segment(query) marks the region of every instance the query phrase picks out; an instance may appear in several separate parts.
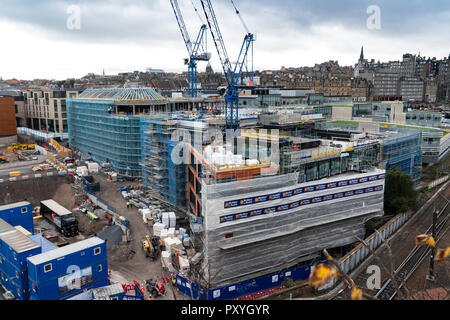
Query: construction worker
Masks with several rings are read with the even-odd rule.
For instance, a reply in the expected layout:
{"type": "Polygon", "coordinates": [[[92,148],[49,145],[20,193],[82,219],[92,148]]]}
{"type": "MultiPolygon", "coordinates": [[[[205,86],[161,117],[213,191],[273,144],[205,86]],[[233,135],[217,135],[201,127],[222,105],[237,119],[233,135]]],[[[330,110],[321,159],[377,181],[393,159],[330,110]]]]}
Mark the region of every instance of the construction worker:
{"type": "Polygon", "coordinates": [[[131,203],[128,201],[126,202],[127,208],[130,208],[131,207],[131,203]]]}
{"type": "Polygon", "coordinates": [[[176,278],[174,277],[172,277],[172,284],[175,288],[176,284],[176,278]]]}

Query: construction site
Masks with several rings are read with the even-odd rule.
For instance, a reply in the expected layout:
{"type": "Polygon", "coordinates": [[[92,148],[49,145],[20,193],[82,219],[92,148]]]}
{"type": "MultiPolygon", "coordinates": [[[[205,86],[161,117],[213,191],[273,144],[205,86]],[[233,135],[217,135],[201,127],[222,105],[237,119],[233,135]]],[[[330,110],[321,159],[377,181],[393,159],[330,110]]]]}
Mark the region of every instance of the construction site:
{"type": "MultiPolygon", "coordinates": [[[[424,190],[424,206],[435,202],[435,190],[448,199],[448,175],[426,183],[421,179],[423,130],[366,124],[355,126],[330,122],[321,112],[302,103],[290,107],[243,108],[239,103],[240,93],[255,88],[253,73],[253,45],[256,36],[248,30],[233,1],[234,8],[246,31],[236,64],[230,62],[211,0],[200,1],[206,19],[194,43],[190,40],[177,0],[170,0],[171,4],[189,55],[186,61],[189,86],[182,96],[165,97],[154,88],[88,88],[75,97],[66,98],[68,141],[57,140],[34,130],[18,130],[18,141],[5,144],[0,161],[0,274],[4,299],[31,300],[241,300],[267,299],[277,294],[285,298],[289,288],[301,289],[310,276],[313,266],[328,260],[322,250],[327,249],[346,271],[357,273],[357,267],[368,261],[369,253],[382,245],[381,236],[367,232],[370,222],[382,220],[383,236],[391,236],[414,219],[414,212],[402,212],[386,221],[384,208],[387,172],[398,168],[409,176],[417,189],[424,190]],[[210,61],[211,56],[206,47],[206,35],[210,32],[228,84],[223,95],[202,95],[197,82],[197,63],[210,61]],[[361,246],[361,239],[367,239],[371,250],[361,246]],[[80,271],[70,272],[72,265],[79,265],[80,271]]],[[[335,281],[306,294],[316,297],[327,295],[333,299],[343,294],[335,281]]],[[[448,200],[435,203],[439,208],[443,231],[447,222],[448,200]]]]}

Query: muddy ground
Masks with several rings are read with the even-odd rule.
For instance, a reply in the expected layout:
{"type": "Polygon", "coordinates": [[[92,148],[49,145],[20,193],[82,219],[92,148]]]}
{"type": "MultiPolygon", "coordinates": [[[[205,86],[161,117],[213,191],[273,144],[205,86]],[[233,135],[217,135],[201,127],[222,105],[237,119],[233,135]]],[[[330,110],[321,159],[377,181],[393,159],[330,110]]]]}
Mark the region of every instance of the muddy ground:
{"type": "MultiPolygon", "coordinates": [[[[123,183],[108,181],[103,174],[95,174],[94,178],[101,184],[100,192],[96,195],[104,200],[120,214],[129,220],[132,240],[127,243],[114,246],[108,250],[108,264],[115,279],[120,279],[124,283],[133,283],[133,279],[143,284],[148,279],[152,278],[162,280],[163,269],[159,258],[155,261],[147,258],[141,246],[141,242],[147,234],[151,234],[152,230],[148,225],[144,224],[137,208],[126,209],[126,203],[117,190],[123,185],[133,186],[139,184],[128,182],[123,183]]],[[[67,177],[56,176],[37,179],[5,183],[0,185],[0,205],[22,201],[30,201],[34,207],[39,206],[40,201],[50,199],[54,200],[74,213],[79,223],[80,235],[74,238],[64,238],[70,243],[76,242],[92,236],[102,230],[108,224],[106,219],[96,222],[92,221],[76,209],[80,206],[84,199],[76,199],[76,194],[80,192],[70,182],[67,177]]],[[[54,227],[45,220],[35,220],[35,229],[47,231],[54,227]]],[[[173,300],[174,296],[170,287],[166,285],[167,291],[166,296],[157,298],[161,300],[173,300]]],[[[184,299],[180,293],[176,293],[176,299],[184,299]]]]}
{"type": "MultiPolygon", "coordinates": [[[[75,191],[67,177],[57,176],[45,177],[38,179],[34,179],[5,183],[0,186],[0,205],[23,201],[29,201],[34,207],[38,207],[41,200],[53,199],[64,207],[73,212],[79,223],[79,230],[81,235],[75,238],[65,238],[70,243],[87,238],[94,235],[103,229],[107,224],[106,220],[95,222],[91,221],[88,217],[78,211],[73,209],[79,206],[81,202],[75,199],[75,191]]],[[[40,220],[36,220],[34,225],[40,230],[54,229],[52,225],[40,220]]]]}

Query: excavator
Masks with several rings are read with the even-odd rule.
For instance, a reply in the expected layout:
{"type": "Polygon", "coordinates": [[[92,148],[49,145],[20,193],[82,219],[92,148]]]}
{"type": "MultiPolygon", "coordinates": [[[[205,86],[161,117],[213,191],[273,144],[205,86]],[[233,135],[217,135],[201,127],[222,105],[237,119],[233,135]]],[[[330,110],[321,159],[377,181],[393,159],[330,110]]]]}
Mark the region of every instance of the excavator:
{"type": "Polygon", "coordinates": [[[159,238],[155,236],[151,237],[147,234],[145,240],[142,241],[142,245],[143,249],[146,254],[147,257],[151,257],[154,262],[157,258],[158,254],[160,250],[159,242],[159,238]]]}

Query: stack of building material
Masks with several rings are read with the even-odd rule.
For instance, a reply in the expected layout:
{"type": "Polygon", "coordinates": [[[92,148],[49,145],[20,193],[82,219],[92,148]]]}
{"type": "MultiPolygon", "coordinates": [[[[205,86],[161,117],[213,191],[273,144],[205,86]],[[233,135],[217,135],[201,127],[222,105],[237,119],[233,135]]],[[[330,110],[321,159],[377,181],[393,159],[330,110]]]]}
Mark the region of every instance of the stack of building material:
{"type": "Polygon", "coordinates": [[[175,248],[180,250],[184,250],[183,243],[178,238],[174,238],[173,241],[172,248],[175,248]]]}
{"type": "Polygon", "coordinates": [[[161,230],[160,234],[160,238],[163,242],[164,240],[169,238],[170,239],[168,232],[168,230],[166,229],[162,229],[164,230],[161,230]]]}
{"type": "Polygon", "coordinates": [[[172,247],[174,244],[174,239],[170,238],[166,237],[168,238],[162,239],[163,240],[166,251],[171,252],[172,252],[172,247]]]}
{"type": "Polygon", "coordinates": [[[186,274],[188,273],[190,269],[189,260],[188,261],[187,257],[179,256],[179,261],[180,271],[181,273],[186,274]]]}
{"type": "Polygon", "coordinates": [[[183,239],[183,243],[184,247],[189,247],[190,245],[190,237],[186,237],[183,239]]]}
{"type": "Polygon", "coordinates": [[[168,231],[168,236],[171,238],[175,238],[175,228],[169,228],[168,231]]]}
{"type": "Polygon", "coordinates": [[[97,163],[93,162],[88,162],[87,164],[89,173],[98,173],[99,171],[100,166],[97,163]]]}
{"type": "Polygon", "coordinates": [[[76,170],[76,174],[80,176],[87,176],[89,175],[89,171],[87,167],[85,166],[80,166],[82,167],[77,167],[76,170]]]}
{"type": "Polygon", "coordinates": [[[139,209],[139,211],[141,212],[143,219],[143,221],[146,225],[148,222],[148,220],[152,218],[150,209],[146,208],[148,209],[139,209]]]}
{"type": "Polygon", "coordinates": [[[171,265],[170,258],[171,260],[171,255],[170,251],[162,251],[161,258],[162,267],[164,268],[168,268],[169,265],[171,265]]]}
{"type": "Polygon", "coordinates": [[[161,223],[155,223],[153,226],[153,235],[156,236],[161,237],[161,231],[165,229],[165,225],[161,223]]]}

